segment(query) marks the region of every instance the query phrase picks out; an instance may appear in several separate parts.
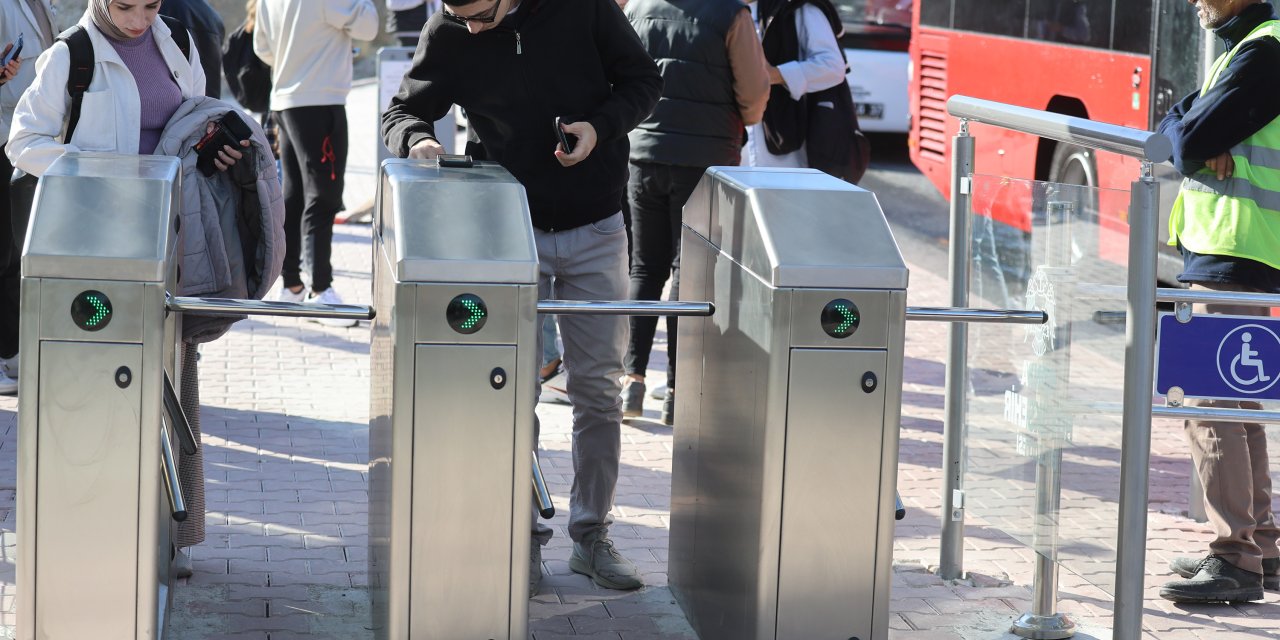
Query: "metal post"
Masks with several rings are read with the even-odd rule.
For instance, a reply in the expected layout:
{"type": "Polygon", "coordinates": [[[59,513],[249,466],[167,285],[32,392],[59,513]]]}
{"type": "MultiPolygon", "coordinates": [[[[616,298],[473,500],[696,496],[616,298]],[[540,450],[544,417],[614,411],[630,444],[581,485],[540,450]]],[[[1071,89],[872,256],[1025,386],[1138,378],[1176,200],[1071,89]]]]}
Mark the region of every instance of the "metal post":
{"type": "MultiPolygon", "coordinates": [[[[1011,631],[1018,636],[1035,640],[1061,640],[1075,635],[1076,624],[1056,610],[1058,579],[1057,549],[1061,495],[1062,448],[1071,441],[1072,415],[1067,390],[1070,368],[1071,322],[1072,314],[1070,295],[1053,298],[1051,335],[1050,350],[1035,362],[1029,364],[1028,385],[1035,387],[1034,397],[1039,408],[1033,428],[1037,444],[1036,511],[1032,549],[1036,555],[1031,611],[1021,616],[1012,626],[1011,631]]],[[[1072,202],[1049,202],[1047,206],[1046,245],[1046,264],[1038,269],[1036,278],[1044,278],[1051,285],[1068,291],[1076,289],[1071,267],[1071,222],[1076,212],[1072,202]]]]}
{"type": "Polygon", "coordinates": [[[1121,460],[1121,477],[1113,622],[1113,637],[1119,640],[1137,640],[1141,635],[1144,600],[1144,577],[1147,528],[1148,490],[1156,323],[1156,273],[1158,185],[1151,176],[1151,164],[1143,162],[1143,176],[1132,184],[1129,227],[1129,265],[1124,396],[1121,460]]]}
{"type": "MultiPolygon", "coordinates": [[[[951,324],[948,331],[948,357],[945,376],[945,404],[943,462],[942,523],[938,574],[942,579],[953,580],[963,577],[964,511],[963,483],[965,451],[965,405],[967,385],[966,367],[967,359],[967,325],[957,322],[951,324]]],[[[968,307],[968,280],[970,265],[970,237],[969,222],[972,174],[974,165],[974,139],[969,134],[967,121],[961,120],[959,134],[953,139],[949,260],[950,302],[953,307],[968,307]]]]}

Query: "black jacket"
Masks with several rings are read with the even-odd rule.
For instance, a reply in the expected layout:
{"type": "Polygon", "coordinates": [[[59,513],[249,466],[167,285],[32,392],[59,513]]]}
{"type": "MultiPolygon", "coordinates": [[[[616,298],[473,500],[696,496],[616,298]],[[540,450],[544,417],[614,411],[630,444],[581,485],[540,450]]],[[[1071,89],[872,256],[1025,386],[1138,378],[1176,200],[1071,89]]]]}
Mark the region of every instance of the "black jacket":
{"type": "Polygon", "coordinates": [[[412,146],[425,138],[436,138],[434,124],[454,103],[464,108],[490,159],[498,162],[520,181],[528,195],[533,225],[544,230],[570,229],[604,219],[620,210],[627,178],[628,132],[652,111],[663,86],[657,67],[644,50],[635,33],[613,0],[526,0],[496,27],[476,34],[436,13],[429,19],[410,69],[382,119],[382,134],[388,149],[404,158],[412,146]],[[556,138],[553,119],[559,115],[567,121],[590,121],[599,136],[595,150],[582,162],[566,169],[555,159],[556,138]]]}
{"type": "Polygon", "coordinates": [[[734,90],[734,78],[726,44],[727,36],[739,14],[748,10],[739,0],[629,0],[625,11],[648,53],[660,63],[663,82],[662,96],[652,114],[630,133],[631,160],[701,168],[718,165],[737,165],[740,159],[744,124],[734,90]]]}
{"type": "Polygon", "coordinates": [[[225,37],[225,25],[218,13],[204,0],[163,0],[161,14],[178,20],[187,26],[193,37],[194,44],[198,51],[206,78],[206,96],[214,98],[221,98],[222,90],[222,63],[221,58],[223,42],[225,37]]]}

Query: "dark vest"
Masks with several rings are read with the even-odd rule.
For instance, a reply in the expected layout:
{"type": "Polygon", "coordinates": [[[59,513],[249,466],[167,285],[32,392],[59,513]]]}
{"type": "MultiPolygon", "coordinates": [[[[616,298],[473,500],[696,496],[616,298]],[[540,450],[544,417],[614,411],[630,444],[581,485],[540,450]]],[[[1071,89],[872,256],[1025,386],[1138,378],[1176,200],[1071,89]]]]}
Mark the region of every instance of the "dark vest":
{"type": "Polygon", "coordinates": [[[426,1],[421,5],[411,9],[387,12],[386,29],[387,33],[394,34],[404,32],[420,33],[429,17],[429,11],[426,1]]]}
{"type": "Polygon", "coordinates": [[[631,160],[692,167],[739,164],[744,128],[733,89],[734,81],[726,47],[726,36],[739,12],[748,10],[739,0],[630,0],[625,10],[644,47],[658,65],[663,79],[662,95],[652,113],[629,134],[631,160]]]}

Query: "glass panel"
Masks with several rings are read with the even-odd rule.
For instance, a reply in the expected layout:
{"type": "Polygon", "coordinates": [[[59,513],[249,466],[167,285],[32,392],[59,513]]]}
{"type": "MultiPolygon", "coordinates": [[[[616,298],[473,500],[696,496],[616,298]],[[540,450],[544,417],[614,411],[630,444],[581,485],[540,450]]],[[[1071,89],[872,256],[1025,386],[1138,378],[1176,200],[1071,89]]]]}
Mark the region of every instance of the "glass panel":
{"type": "Polygon", "coordinates": [[[1039,0],[1032,4],[1029,37],[1048,41],[1102,48],[1108,47],[1110,43],[1112,0],[1039,0]]]}
{"type": "Polygon", "coordinates": [[[1025,32],[1028,0],[955,0],[954,19],[954,28],[961,30],[967,30],[1005,36],[1022,37],[1025,32]]]}
{"type": "Polygon", "coordinates": [[[1109,592],[1113,586],[1118,500],[1123,368],[1126,229],[1127,192],[976,175],[973,184],[971,306],[1044,309],[1051,323],[1041,326],[974,324],[969,327],[968,459],[965,486],[970,527],[990,525],[1109,592]]]}
{"type": "Polygon", "coordinates": [[[951,26],[952,3],[951,0],[918,0],[920,7],[920,23],[923,25],[947,28],[951,26]]]}

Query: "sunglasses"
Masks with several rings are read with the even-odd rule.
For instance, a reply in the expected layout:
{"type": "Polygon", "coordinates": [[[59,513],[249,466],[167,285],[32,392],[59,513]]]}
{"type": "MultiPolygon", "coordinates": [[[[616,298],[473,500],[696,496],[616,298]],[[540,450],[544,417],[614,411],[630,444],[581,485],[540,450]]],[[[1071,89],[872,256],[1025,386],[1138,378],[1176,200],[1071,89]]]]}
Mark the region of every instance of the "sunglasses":
{"type": "Polygon", "coordinates": [[[499,7],[501,0],[495,0],[490,9],[472,16],[463,16],[455,14],[446,8],[443,10],[444,18],[456,23],[464,26],[469,22],[473,22],[483,24],[488,24],[492,23],[496,20],[499,7]]]}

